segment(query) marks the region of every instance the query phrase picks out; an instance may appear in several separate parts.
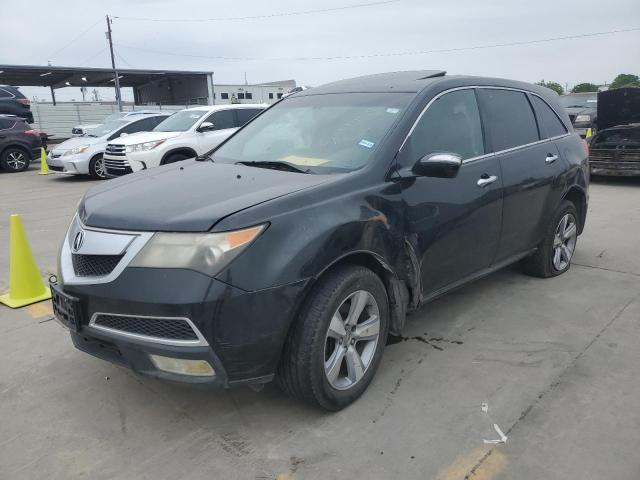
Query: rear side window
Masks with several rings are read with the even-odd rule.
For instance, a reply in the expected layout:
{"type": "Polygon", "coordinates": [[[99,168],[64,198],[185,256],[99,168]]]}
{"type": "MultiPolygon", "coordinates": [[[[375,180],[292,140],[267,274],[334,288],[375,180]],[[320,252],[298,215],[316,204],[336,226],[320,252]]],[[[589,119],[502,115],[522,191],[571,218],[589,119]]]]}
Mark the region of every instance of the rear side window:
{"type": "Polygon", "coordinates": [[[466,89],[445,94],[434,101],[420,118],[411,136],[412,156],[417,159],[432,153],[454,153],[460,155],[463,159],[475,157],[484,154],[484,146],[481,122],[475,95],[473,89],[466,89]]]}
{"type": "Polygon", "coordinates": [[[528,144],[539,140],[538,131],[534,114],[525,93],[517,91],[493,89],[479,89],[483,102],[483,107],[487,115],[494,151],[499,151],[528,144]]]}
{"type": "Polygon", "coordinates": [[[205,121],[213,123],[215,130],[219,130],[223,129],[234,128],[237,126],[234,119],[233,110],[220,110],[222,111],[217,111],[211,114],[205,121]]]}
{"type": "Polygon", "coordinates": [[[11,120],[6,118],[0,118],[0,130],[2,130],[11,129],[16,122],[15,120],[11,120]]]}
{"type": "Polygon", "coordinates": [[[10,92],[4,89],[0,88],[0,98],[13,98],[14,95],[10,92]]]}
{"type": "Polygon", "coordinates": [[[530,95],[530,98],[535,109],[539,122],[540,132],[543,138],[550,138],[563,135],[567,133],[567,129],[552,109],[540,98],[534,95],[530,95]]]}
{"type": "Polygon", "coordinates": [[[242,126],[263,110],[260,109],[239,109],[236,111],[238,120],[238,126],[242,126]]]}

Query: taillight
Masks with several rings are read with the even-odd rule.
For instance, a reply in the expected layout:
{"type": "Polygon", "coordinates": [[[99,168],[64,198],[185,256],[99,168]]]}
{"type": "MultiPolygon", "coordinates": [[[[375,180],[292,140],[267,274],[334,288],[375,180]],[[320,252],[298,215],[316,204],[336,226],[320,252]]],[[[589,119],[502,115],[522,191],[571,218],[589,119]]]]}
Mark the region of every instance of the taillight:
{"type": "Polygon", "coordinates": [[[584,152],[585,156],[589,156],[590,152],[590,142],[589,144],[586,140],[582,139],[583,147],[584,152]]]}
{"type": "Polygon", "coordinates": [[[17,101],[18,102],[24,105],[29,106],[31,102],[30,101],[30,100],[25,98],[23,99],[16,99],[17,101]]]}
{"type": "Polygon", "coordinates": [[[30,129],[32,130],[27,130],[23,132],[28,135],[38,136],[38,137],[40,136],[40,132],[38,130],[30,129]]]}

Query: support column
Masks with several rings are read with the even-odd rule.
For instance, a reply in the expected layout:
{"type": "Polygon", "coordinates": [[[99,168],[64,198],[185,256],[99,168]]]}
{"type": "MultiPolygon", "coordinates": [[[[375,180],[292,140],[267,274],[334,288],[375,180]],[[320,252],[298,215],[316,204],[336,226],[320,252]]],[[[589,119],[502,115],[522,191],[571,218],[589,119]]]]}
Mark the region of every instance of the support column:
{"type": "Polygon", "coordinates": [[[215,103],[214,93],[213,80],[213,74],[208,74],[207,77],[207,81],[208,101],[208,105],[214,105],[215,103]]]}
{"type": "Polygon", "coordinates": [[[54,106],[56,106],[56,102],[55,91],[54,87],[51,84],[50,89],[52,98],[52,102],[54,106]]]}

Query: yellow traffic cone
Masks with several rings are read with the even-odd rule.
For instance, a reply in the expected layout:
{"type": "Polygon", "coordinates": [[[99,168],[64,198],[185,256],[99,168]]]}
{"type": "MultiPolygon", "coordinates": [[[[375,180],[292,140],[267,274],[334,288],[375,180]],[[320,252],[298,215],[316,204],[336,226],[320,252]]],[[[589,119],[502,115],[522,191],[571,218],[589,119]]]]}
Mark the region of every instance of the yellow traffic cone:
{"type": "Polygon", "coordinates": [[[44,148],[41,147],[41,153],[40,170],[39,174],[42,175],[46,175],[50,173],[46,159],[47,159],[47,156],[44,148]]]}
{"type": "Polygon", "coordinates": [[[585,139],[588,139],[593,136],[592,132],[592,128],[587,128],[585,135],[585,139]]]}
{"type": "Polygon", "coordinates": [[[8,293],[0,296],[0,302],[12,308],[17,308],[51,298],[51,290],[45,286],[40,273],[34,259],[19,215],[13,213],[10,217],[10,277],[8,293]]]}

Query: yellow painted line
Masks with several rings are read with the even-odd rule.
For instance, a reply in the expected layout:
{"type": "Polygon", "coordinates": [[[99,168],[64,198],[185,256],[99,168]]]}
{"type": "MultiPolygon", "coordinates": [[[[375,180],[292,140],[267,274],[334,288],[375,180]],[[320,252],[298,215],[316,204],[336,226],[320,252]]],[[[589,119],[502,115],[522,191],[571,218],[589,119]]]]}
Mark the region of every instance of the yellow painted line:
{"type": "Polygon", "coordinates": [[[25,311],[33,318],[49,317],[53,315],[52,306],[50,301],[46,301],[48,302],[43,302],[30,305],[25,307],[25,311]]]}
{"type": "Polygon", "coordinates": [[[449,466],[440,471],[433,480],[463,480],[467,478],[470,480],[493,480],[503,471],[507,463],[506,455],[496,448],[492,450],[486,447],[476,449],[459,457],[449,466]],[[478,464],[484,458],[479,466],[478,464]]]}

